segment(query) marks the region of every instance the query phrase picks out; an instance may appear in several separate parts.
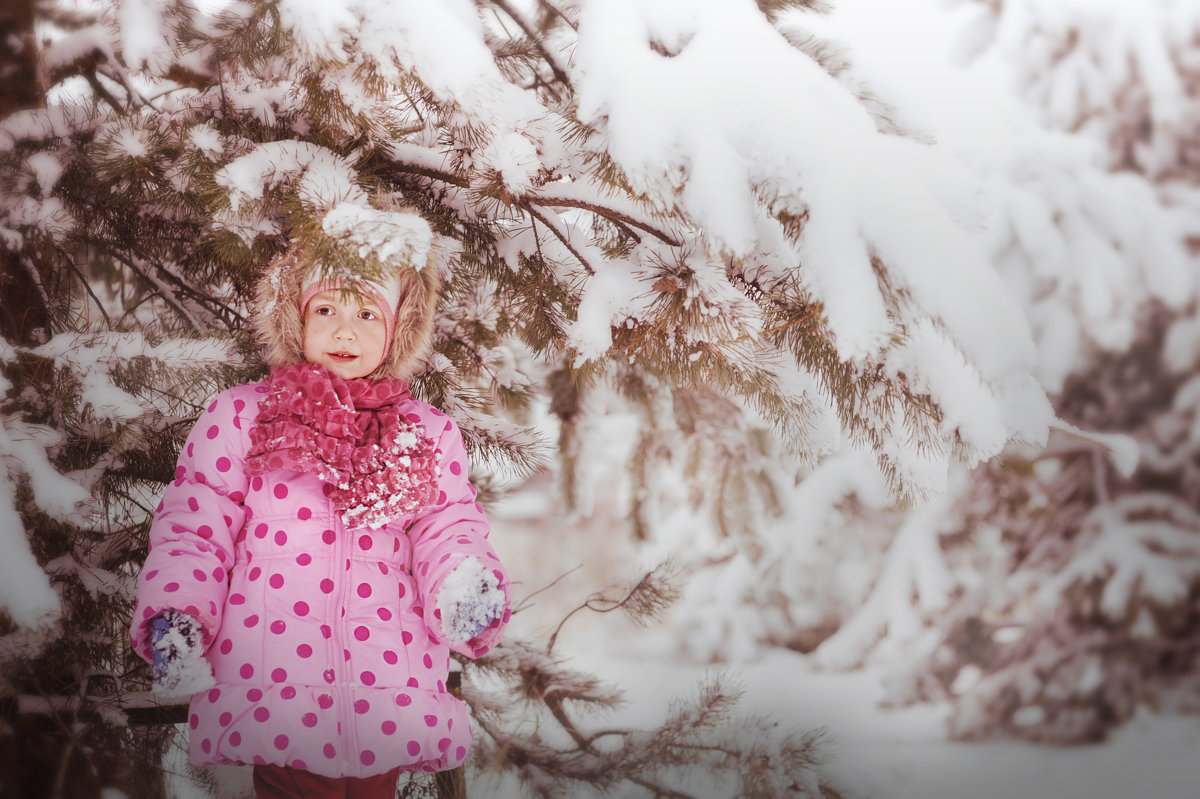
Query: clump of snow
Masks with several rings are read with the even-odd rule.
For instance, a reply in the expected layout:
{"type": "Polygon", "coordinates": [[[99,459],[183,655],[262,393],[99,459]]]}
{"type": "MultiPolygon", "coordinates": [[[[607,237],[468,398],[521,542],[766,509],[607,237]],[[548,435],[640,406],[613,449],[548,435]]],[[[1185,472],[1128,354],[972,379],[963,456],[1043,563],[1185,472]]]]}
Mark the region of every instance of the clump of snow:
{"type": "Polygon", "coordinates": [[[187,137],[190,144],[207,157],[214,158],[222,154],[224,147],[219,132],[208,122],[196,125],[189,129],[187,137]]]}
{"type": "MultiPolygon", "coordinates": [[[[23,193],[12,197],[5,197],[4,226],[0,228],[0,235],[16,249],[23,245],[23,229],[32,229],[60,243],[69,233],[75,221],[58,197],[47,196],[42,200],[23,193]]],[[[57,179],[54,167],[46,159],[31,159],[29,166],[39,183],[57,179]]]]}
{"type": "MultiPolygon", "coordinates": [[[[61,603],[47,576],[31,552],[23,523],[16,509],[16,490],[9,461],[6,457],[0,464],[0,548],[5,554],[0,560],[0,605],[17,625],[32,629],[47,628],[61,616],[61,603]]],[[[0,429],[0,437],[6,433],[0,429]]]]}
{"type": "Polygon", "coordinates": [[[113,134],[110,141],[117,150],[126,156],[133,159],[143,158],[149,154],[149,144],[146,132],[136,128],[122,127],[113,134]]]}
{"type": "Polygon", "coordinates": [[[956,433],[978,453],[978,459],[985,459],[1000,452],[1011,433],[993,392],[988,390],[974,370],[948,340],[927,321],[921,321],[898,349],[888,355],[887,365],[897,374],[911,375],[914,389],[931,394],[945,411],[942,420],[943,435],[950,436],[956,433]]]}
{"type": "Polygon", "coordinates": [[[436,604],[443,621],[443,628],[449,642],[456,644],[465,643],[478,634],[501,615],[505,600],[495,573],[473,557],[468,557],[444,579],[438,593],[436,604]]]}
{"type": "Polygon", "coordinates": [[[90,26],[83,29],[60,36],[42,47],[39,52],[39,58],[42,66],[49,73],[54,73],[65,67],[82,59],[95,52],[99,52],[108,59],[113,59],[112,41],[109,36],[104,35],[103,29],[97,26],[90,26]]]}
{"type": "Polygon", "coordinates": [[[215,176],[216,183],[228,191],[231,210],[236,214],[244,202],[262,197],[265,192],[285,182],[298,179],[297,192],[301,199],[319,209],[333,208],[340,202],[365,202],[366,194],[354,181],[355,171],[341,156],[326,148],[308,142],[288,140],[261,144],[218,170],[215,176]]]}
{"type": "Polygon", "coordinates": [[[42,151],[33,154],[28,158],[26,163],[34,175],[41,193],[43,197],[48,197],[60,178],[64,170],[62,163],[52,154],[42,151]]]}
{"type": "Polygon", "coordinates": [[[125,63],[134,69],[146,69],[156,72],[164,71],[172,61],[172,45],[174,37],[159,6],[158,0],[120,0],[114,4],[115,21],[120,40],[119,45],[125,63]]]}
{"type": "Polygon", "coordinates": [[[73,129],[73,117],[79,112],[69,107],[58,107],[54,108],[24,110],[12,113],[0,120],[0,152],[12,151],[17,142],[36,142],[69,136],[73,129]]]}
{"type": "Polygon", "coordinates": [[[416,213],[384,211],[354,202],[342,202],[330,210],[323,219],[322,226],[324,233],[332,237],[348,240],[357,250],[359,256],[365,258],[372,256],[386,263],[411,266],[420,270],[426,263],[433,240],[433,232],[427,222],[416,213]]]}
{"type": "MultiPolygon", "coordinates": [[[[463,0],[451,0],[432,4],[408,0],[399,4],[388,0],[359,0],[353,4],[373,22],[356,30],[356,44],[364,53],[376,58],[380,66],[414,72],[420,75],[422,82],[439,95],[468,107],[476,103],[489,105],[506,93],[504,87],[513,88],[503,80],[490,50],[484,43],[482,26],[475,6],[463,0]]],[[[518,104],[523,107],[538,109],[527,99],[518,104]]]]}
{"type": "Polygon", "coordinates": [[[152,623],[151,649],[155,656],[155,671],[152,689],[155,694],[164,697],[187,697],[216,685],[211,666],[203,654],[203,637],[197,621],[188,614],[172,609],[164,610],[152,623]]]}
{"type": "Polygon", "coordinates": [[[541,166],[535,144],[518,132],[501,132],[490,140],[483,150],[482,157],[500,175],[505,186],[515,194],[523,194],[530,190],[541,166]]]}
{"type": "Polygon", "coordinates": [[[276,6],[281,26],[290,31],[299,49],[314,57],[336,59],[345,55],[345,51],[340,45],[345,32],[360,29],[365,19],[354,12],[353,5],[342,0],[281,0],[276,6]]]}
{"type": "Polygon", "coordinates": [[[0,453],[9,474],[20,473],[27,477],[38,507],[53,517],[66,521],[84,521],[80,507],[90,499],[90,494],[85,488],[58,472],[49,461],[50,453],[63,443],[63,435],[48,426],[30,423],[18,417],[0,415],[0,453]]]}
{"type": "Polygon", "coordinates": [[[630,298],[644,292],[645,287],[630,270],[629,263],[622,261],[613,261],[604,264],[589,280],[578,308],[576,320],[568,330],[568,340],[577,353],[576,360],[577,365],[591,358],[600,358],[612,346],[611,327],[613,319],[630,314],[630,298]]]}
{"type": "Polygon", "coordinates": [[[1164,363],[1176,374],[1186,374],[1200,364],[1200,314],[1175,321],[1168,330],[1163,349],[1164,363]]]}
{"type": "Polygon", "coordinates": [[[38,507],[55,518],[78,522],[86,521],[83,509],[91,495],[84,487],[57,471],[50,461],[50,454],[62,442],[62,436],[53,429],[0,413],[0,550],[5,554],[0,560],[0,604],[17,624],[29,628],[45,628],[54,622],[61,613],[60,601],[47,576],[34,557],[27,540],[25,528],[16,506],[16,489],[18,481],[27,481],[38,507]]]}

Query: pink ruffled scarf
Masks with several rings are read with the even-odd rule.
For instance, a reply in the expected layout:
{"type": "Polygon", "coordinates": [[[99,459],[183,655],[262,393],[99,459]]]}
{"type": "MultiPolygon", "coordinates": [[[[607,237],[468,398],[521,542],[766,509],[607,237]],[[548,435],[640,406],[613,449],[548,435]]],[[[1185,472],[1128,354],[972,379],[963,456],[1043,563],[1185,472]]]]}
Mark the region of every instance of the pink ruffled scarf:
{"type": "Polygon", "coordinates": [[[433,503],[440,473],[438,452],[422,426],[400,415],[398,404],[409,397],[408,385],[400,379],[372,380],[364,378],[344,380],[317,363],[273,368],[268,381],[269,393],[260,403],[257,423],[250,433],[251,447],[247,462],[247,474],[260,475],[280,468],[315,474],[326,483],[324,491],[347,528],[378,527],[404,514],[414,512],[433,503]]]}

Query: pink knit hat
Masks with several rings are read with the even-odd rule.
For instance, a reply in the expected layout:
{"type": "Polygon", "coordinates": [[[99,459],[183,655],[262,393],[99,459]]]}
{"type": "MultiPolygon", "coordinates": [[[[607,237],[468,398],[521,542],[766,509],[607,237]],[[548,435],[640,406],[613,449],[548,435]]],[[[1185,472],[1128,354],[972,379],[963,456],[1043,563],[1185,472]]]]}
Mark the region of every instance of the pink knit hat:
{"type": "MultiPolygon", "coordinates": [[[[376,302],[383,314],[386,330],[386,341],[390,344],[395,330],[396,312],[400,298],[400,282],[397,277],[386,285],[365,281],[359,283],[360,290],[376,302]]],[[[318,270],[313,269],[306,275],[302,285],[298,304],[302,320],[308,305],[314,296],[323,291],[343,289],[344,284],[341,279],[320,279],[318,270]]]]}

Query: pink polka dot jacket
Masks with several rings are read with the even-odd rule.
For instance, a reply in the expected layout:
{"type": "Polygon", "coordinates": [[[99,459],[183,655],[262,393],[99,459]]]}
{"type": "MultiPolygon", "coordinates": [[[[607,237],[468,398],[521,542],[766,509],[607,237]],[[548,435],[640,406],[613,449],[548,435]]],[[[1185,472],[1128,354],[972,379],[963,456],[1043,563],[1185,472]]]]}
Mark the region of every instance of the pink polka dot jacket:
{"type": "Polygon", "coordinates": [[[436,465],[429,473],[436,482],[422,503],[402,502],[399,516],[374,527],[347,527],[345,510],[334,506],[330,484],[312,472],[280,468],[253,475],[247,467],[252,432],[268,389],[265,381],[236,387],[220,393],[201,416],[184,447],[150,533],[151,548],[139,580],[131,636],[136,651],[150,661],[149,622],[164,609],[179,609],[198,619],[217,686],[190,698],[190,757],[196,764],[270,764],[291,766],[327,776],[367,776],[395,769],[432,771],[453,768],[464,761],[473,735],[464,704],[445,689],[451,648],[472,658],[484,654],[498,641],[511,612],[508,578],[487,538],[490,529],[467,476],[467,460],[458,426],[438,410],[405,394],[395,403],[401,417],[430,440],[436,465]],[[505,595],[501,618],[465,643],[449,644],[436,603],[442,581],[471,557],[491,569],[505,595]]]}

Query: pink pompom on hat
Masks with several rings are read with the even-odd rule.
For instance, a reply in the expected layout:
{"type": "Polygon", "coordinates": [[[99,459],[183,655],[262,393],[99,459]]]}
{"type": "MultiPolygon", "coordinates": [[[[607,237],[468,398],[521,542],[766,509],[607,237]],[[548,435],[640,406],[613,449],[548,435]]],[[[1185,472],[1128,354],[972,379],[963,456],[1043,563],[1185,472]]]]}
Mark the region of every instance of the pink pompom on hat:
{"type": "MultiPolygon", "coordinates": [[[[397,310],[401,296],[400,279],[396,277],[389,281],[386,285],[369,281],[360,281],[358,285],[361,291],[375,301],[382,311],[385,322],[387,341],[391,342],[395,329],[397,310]]],[[[314,296],[323,291],[343,289],[344,285],[343,279],[321,279],[318,270],[314,268],[306,275],[302,285],[298,304],[302,320],[308,305],[314,296]]]]}

